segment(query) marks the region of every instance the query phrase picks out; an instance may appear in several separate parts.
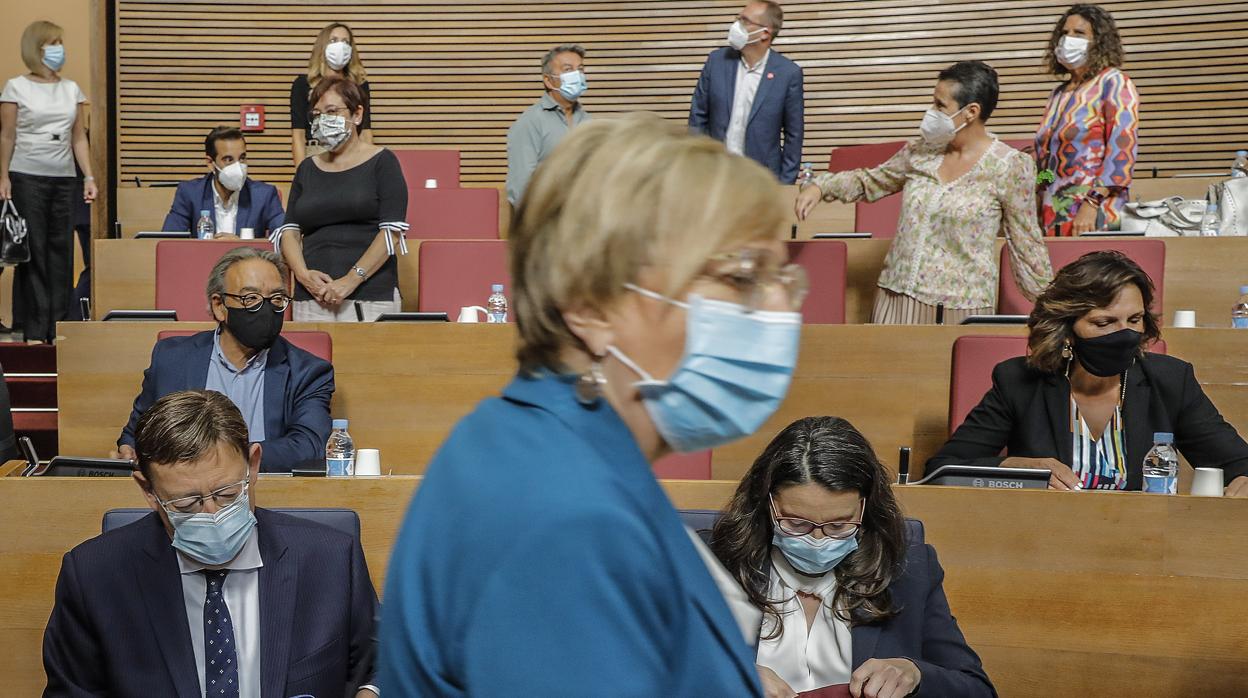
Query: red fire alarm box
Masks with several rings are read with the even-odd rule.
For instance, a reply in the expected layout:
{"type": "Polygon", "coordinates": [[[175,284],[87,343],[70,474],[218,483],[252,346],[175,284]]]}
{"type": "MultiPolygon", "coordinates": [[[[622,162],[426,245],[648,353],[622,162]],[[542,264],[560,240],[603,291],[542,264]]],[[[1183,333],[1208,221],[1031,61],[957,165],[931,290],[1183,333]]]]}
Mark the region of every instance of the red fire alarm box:
{"type": "Polygon", "coordinates": [[[240,106],[240,130],[247,132],[260,132],[264,131],[265,118],[264,113],[264,106],[257,104],[245,104],[240,106]]]}

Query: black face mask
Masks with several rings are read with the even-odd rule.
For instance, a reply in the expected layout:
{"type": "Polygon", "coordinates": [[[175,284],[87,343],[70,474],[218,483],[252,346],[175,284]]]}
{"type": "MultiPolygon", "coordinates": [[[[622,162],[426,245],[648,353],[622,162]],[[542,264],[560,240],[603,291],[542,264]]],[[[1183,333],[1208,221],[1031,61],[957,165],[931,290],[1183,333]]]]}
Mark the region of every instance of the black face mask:
{"type": "Polygon", "coordinates": [[[1110,334],[1088,339],[1082,338],[1072,332],[1073,351],[1080,364],[1091,374],[1100,377],[1111,377],[1122,373],[1129,368],[1138,354],[1143,336],[1140,332],[1128,328],[1110,334]]]}
{"type": "Polygon", "coordinates": [[[269,300],[265,299],[261,304],[261,307],[253,312],[244,308],[226,307],[227,317],[224,323],[231,333],[242,345],[257,351],[269,348],[280,334],[284,320],[284,312],[277,312],[269,300]]]}

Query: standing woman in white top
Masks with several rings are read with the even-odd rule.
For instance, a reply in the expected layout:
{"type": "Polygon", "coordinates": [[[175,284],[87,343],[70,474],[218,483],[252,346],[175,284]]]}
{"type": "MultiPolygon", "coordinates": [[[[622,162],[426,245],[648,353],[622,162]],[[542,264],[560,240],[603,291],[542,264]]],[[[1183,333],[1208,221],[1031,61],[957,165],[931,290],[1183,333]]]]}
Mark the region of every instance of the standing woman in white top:
{"type": "Polygon", "coordinates": [[[32,259],[17,267],[14,289],[15,328],[23,331],[28,342],[53,342],[56,321],[67,318],[72,289],[75,159],[84,176],[83,197],[90,204],[98,192],[92,173],[86,129],[87,99],[76,83],[58,74],[65,61],[62,28],[50,22],[37,21],[26,27],[21,40],[21,57],[31,73],[8,80],[0,94],[0,200],[12,200],[27,224],[32,259]]]}
{"type": "Polygon", "coordinates": [[[922,523],[904,519],[892,492],[890,478],[863,435],[842,418],[809,416],[790,425],[769,444],[747,473],[711,535],[710,547],[763,613],[756,660],[766,697],[782,698],[831,685],[849,684],[851,695],[875,698],[993,696],[997,695],[975,652],[968,646],[951,613],[943,591],[943,572],[930,545],[924,544],[922,523]]]}

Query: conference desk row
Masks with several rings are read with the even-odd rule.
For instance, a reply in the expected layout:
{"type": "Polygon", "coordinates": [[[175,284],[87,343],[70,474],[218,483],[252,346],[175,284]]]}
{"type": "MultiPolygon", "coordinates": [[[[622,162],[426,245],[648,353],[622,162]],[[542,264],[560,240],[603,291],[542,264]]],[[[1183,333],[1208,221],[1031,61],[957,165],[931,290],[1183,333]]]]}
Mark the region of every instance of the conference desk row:
{"type": "MultiPolygon", "coordinates": [[[[289,323],[288,329],[323,330],[332,336],[336,391],[331,406],[333,417],[350,419],[350,430],[358,447],[381,449],[382,466],[403,474],[418,474],[458,420],[483,399],[496,395],[515,374],[514,325],[435,323],[289,323]]],[[[808,325],[803,328],[798,364],[789,394],[776,413],[756,435],[713,451],[712,478],[738,480],[774,434],[799,417],[834,414],[848,419],[869,438],[883,462],[895,467],[899,447],[912,447],[915,474],[948,437],[951,347],[959,336],[973,334],[1025,334],[1021,327],[808,325]]],[[[60,454],[69,455],[104,455],[113,447],[139,390],[158,333],[165,329],[210,329],[210,323],[88,322],[59,324],[57,349],[60,454]]],[[[1173,329],[1164,331],[1169,353],[1195,364],[1199,381],[1223,414],[1241,433],[1248,434],[1248,332],[1229,329],[1173,329]]]]}
{"type": "MultiPolygon", "coordinates": [[[[1230,323],[1230,308],[1237,301],[1239,287],[1248,282],[1241,260],[1248,259],[1248,237],[1221,238],[1165,238],[1166,254],[1162,313],[1166,324],[1176,309],[1196,310],[1199,326],[1228,327],[1230,323]]],[[[101,320],[110,309],[155,309],[155,252],[159,239],[94,239],[92,245],[92,317],[101,320]]],[[[847,246],[846,321],[849,325],[869,322],[879,276],[891,239],[852,239],[843,241],[847,246]]],[[[419,241],[411,241],[409,254],[398,258],[399,287],[405,311],[417,311],[419,241]]],[[[1120,240],[1137,240],[1141,238],[1116,238],[1120,240]]],[[[1057,240],[1056,245],[1070,240],[1057,240]]]]}
{"type": "MultiPolygon", "coordinates": [[[[898,485],[896,491],[906,515],[921,519],[947,573],[944,584],[954,615],[1003,696],[1117,696],[1150,697],[1248,695],[1248,624],[1242,619],[1248,587],[1248,556],[1244,555],[1243,531],[1248,530],[1248,501],[1123,493],[1002,491],[898,485]]],[[[0,581],[0,672],[3,695],[30,696],[42,691],[41,642],[63,553],[98,533],[103,513],[112,508],[145,506],[137,486],[127,478],[28,478],[0,477],[0,581]]],[[[263,477],[253,492],[258,506],[350,507],[361,515],[363,547],[378,591],[383,590],[387,561],[396,533],[419,476],[337,479],[263,477]]],[[[717,509],[726,502],[737,483],[722,481],[668,481],[663,483],[676,508],[717,509]]]]}

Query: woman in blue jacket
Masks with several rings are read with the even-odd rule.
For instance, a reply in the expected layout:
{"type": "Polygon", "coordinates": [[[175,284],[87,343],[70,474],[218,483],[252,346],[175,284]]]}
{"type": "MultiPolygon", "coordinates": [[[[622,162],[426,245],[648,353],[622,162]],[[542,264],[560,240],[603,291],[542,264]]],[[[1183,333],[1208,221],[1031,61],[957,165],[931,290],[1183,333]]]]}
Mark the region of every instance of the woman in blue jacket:
{"type": "Polygon", "coordinates": [[[459,423],[432,462],[407,514],[390,563],[379,649],[383,695],[750,696],[761,691],[746,633],[729,609],[697,547],[649,466],[668,451],[699,451],[747,435],[772,414],[787,391],[797,354],[805,276],[790,264],[778,235],[785,220],[773,177],[759,165],[727,153],[720,143],[672,127],[652,114],[582,125],[538,168],[519,206],[510,238],[520,372],[499,398],[489,399],[459,423]]]}

